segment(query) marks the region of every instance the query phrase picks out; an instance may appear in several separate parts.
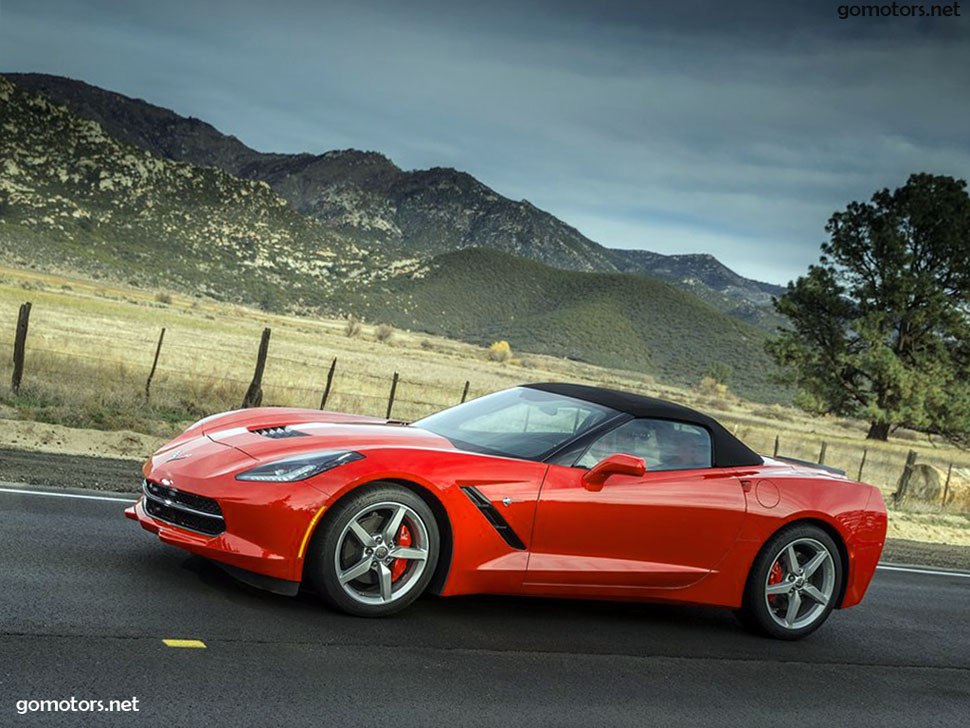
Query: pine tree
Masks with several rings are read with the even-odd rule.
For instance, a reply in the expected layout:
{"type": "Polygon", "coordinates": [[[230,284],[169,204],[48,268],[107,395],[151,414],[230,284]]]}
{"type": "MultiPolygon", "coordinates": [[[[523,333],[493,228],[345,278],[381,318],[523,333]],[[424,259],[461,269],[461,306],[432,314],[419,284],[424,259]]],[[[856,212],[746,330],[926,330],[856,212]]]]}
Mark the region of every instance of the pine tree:
{"type": "Polygon", "coordinates": [[[970,204],[965,181],[925,174],[913,174],[901,189],[877,191],[868,202],[853,202],[830,218],[820,261],[790,286],[774,305],[792,323],[768,344],[768,352],[800,388],[795,402],[809,411],[862,418],[870,423],[868,438],[883,440],[900,425],[944,437],[961,444],[970,444],[970,204]]]}

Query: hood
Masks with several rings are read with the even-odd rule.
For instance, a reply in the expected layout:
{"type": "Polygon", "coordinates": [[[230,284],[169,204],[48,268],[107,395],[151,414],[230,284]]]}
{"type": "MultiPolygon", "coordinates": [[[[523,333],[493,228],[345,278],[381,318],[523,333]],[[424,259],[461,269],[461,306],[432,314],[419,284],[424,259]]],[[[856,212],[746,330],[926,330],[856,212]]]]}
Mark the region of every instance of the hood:
{"type": "Polygon", "coordinates": [[[233,448],[260,461],[276,459],[304,452],[327,450],[363,450],[380,447],[440,449],[455,450],[454,446],[446,439],[433,433],[398,422],[367,417],[312,410],[297,410],[278,408],[265,408],[234,413],[203,424],[203,432],[211,441],[233,448]]]}

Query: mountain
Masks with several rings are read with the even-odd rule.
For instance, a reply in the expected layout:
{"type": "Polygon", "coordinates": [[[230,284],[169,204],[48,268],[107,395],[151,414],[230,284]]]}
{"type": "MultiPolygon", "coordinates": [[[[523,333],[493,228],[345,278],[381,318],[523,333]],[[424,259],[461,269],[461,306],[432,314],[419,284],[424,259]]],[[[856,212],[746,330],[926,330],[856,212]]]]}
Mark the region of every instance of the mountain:
{"type": "Polygon", "coordinates": [[[387,321],[401,327],[427,329],[451,337],[486,345],[505,338],[514,350],[548,354],[649,373],[664,381],[696,386],[714,360],[726,363],[733,367],[732,390],[755,399],[783,400],[787,393],[767,376],[774,369],[763,347],[768,333],[715,309],[689,293],[654,278],[614,273],[588,273],[562,270],[489,249],[477,248],[442,254],[411,274],[394,277],[374,289],[361,290],[353,306],[370,320],[387,321]]]}
{"type": "Polygon", "coordinates": [[[468,174],[447,167],[404,172],[383,154],[353,150],[332,151],[321,155],[260,153],[198,119],[183,117],[166,109],[67,78],[40,74],[8,74],[16,83],[41,93],[101,125],[111,136],[164,158],[219,168],[241,178],[265,181],[297,210],[357,239],[370,241],[399,256],[427,256],[470,247],[489,247],[568,270],[637,273],[660,278],[688,290],[719,309],[747,321],[772,329],[780,321],[771,306],[771,297],[782,294],[782,287],[743,278],[709,255],[663,255],[646,251],[611,249],[594,242],[569,225],[525,201],[514,201],[502,196],[468,174]]]}
{"type": "Polygon", "coordinates": [[[217,168],[196,166],[163,158],[107,135],[100,125],[0,77],[0,260],[11,264],[37,266],[260,305],[270,310],[334,313],[353,312],[368,319],[485,344],[507,338],[519,351],[546,353],[651,374],[668,381],[694,385],[715,360],[734,366],[734,391],[753,399],[772,402],[788,396],[772,383],[763,344],[768,332],[730,317],[687,292],[642,275],[568,271],[491,249],[469,248],[421,258],[388,257],[385,249],[370,250],[368,241],[346,235],[296,211],[264,182],[235,177],[217,168]]]}
{"type": "Polygon", "coordinates": [[[296,212],[264,182],[236,178],[215,167],[201,167],[164,159],[113,138],[98,125],[0,77],[0,255],[12,262],[26,262],[114,277],[143,285],[169,284],[194,293],[220,298],[260,302],[276,308],[286,303],[317,305],[346,280],[381,265],[381,260],[342,235],[296,212]]]}

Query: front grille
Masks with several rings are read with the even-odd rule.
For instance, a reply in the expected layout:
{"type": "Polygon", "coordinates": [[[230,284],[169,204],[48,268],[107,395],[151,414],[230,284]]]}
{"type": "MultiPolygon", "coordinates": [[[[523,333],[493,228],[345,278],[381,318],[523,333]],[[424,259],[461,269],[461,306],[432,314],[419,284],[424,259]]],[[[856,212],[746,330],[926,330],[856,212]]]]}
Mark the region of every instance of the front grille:
{"type": "Polygon", "coordinates": [[[151,516],[184,528],[209,535],[217,535],[225,531],[225,522],[221,508],[216,500],[182,491],[145,479],[144,484],[145,501],[144,505],[146,512],[151,516]]]}
{"type": "Polygon", "coordinates": [[[280,439],[296,437],[308,436],[307,433],[291,429],[288,427],[277,427],[257,428],[249,431],[255,434],[273,439],[280,439]]]}
{"type": "Polygon", "coordinates": [[[145,485],[148,494],[162,500],[170,501],[175,505],[184,507],[207,514],[222,517],[222,512],[218,502],[212,499],[178,490],[155,482],[146,480],[145,485]]]}

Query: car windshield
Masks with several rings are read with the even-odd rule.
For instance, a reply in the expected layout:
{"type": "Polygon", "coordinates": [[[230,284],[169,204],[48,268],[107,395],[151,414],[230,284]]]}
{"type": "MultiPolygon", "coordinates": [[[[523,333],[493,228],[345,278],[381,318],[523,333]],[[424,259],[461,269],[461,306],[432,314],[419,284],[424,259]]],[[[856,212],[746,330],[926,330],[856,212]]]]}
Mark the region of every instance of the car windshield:
{"type": "Polygon", "coordinates": [[[586,401],[530,388],[516,387],[479,398],[417,421],[413,425],[444,437],[463,450],[530,460],[541,460],[564,444],[619,414],[616,410],[586,401]]]}

